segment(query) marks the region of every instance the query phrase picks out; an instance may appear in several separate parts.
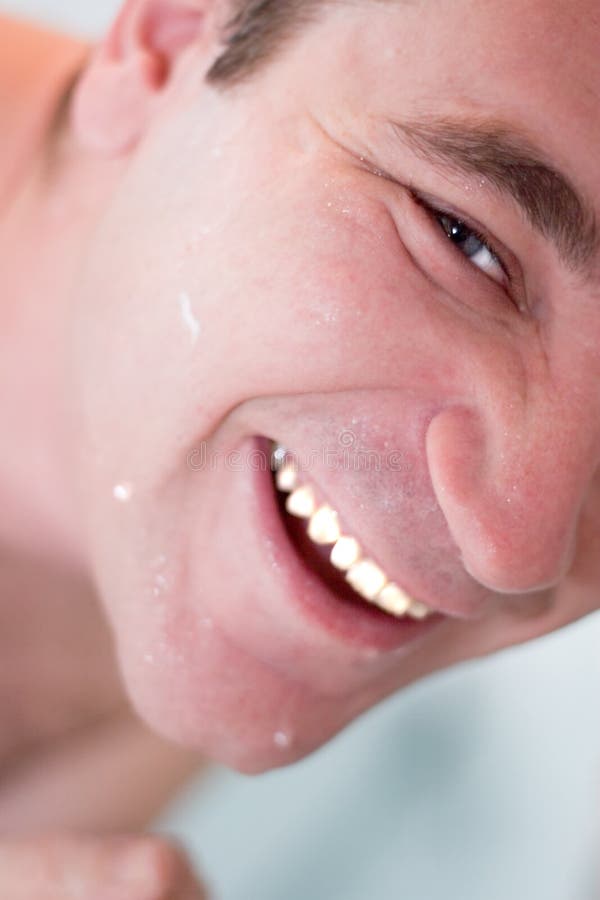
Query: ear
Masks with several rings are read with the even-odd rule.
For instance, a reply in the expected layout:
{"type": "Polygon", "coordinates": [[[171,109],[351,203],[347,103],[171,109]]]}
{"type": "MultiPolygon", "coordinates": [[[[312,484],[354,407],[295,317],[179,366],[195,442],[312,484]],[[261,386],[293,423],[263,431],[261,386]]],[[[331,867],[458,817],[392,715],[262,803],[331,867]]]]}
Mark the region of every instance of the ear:
{"type": "Polygon", "coordinates": [[[143,135],[158,97],[169,82],[176,63],[184,50],[193,44],[199,44],[215,33],[215,6],[219,5],[218,0],[126,0],[107,38],[99,47],[81,78],[75,93],[72,106],[72,122],[77,138],[88,149],[112,156],[123,155],[132,149],[143,135]]]}

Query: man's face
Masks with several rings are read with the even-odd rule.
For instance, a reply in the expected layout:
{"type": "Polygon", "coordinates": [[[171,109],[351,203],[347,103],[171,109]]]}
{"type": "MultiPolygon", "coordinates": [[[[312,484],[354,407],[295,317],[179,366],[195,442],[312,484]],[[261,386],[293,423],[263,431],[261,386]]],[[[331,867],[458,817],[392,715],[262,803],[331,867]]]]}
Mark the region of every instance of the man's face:
{"type": "MultiPolygon", "coordinates": [[[[458,165],[459,130],[518,131],[599,210],[600,19],[594,2],[424,3],[350,4],[333,8],[256,79],[239,89],[219,94],[184,69],[135,155],[92,244],[80,285],[78,341],[87,440],[86,495],[95,575],[115,629],[124,677],[138,709],[160,730],[244,771],[257,771],[301,758],[387,694],[436,669],[544,634],[597,607],[600,581],[600,271],[589,262],[587,274],[566,263],[594,234],[586,219],[568,224],[555,247],[548,210],[539,206],[527,216],[499,185],[499,171],[531,199],[538,168],[518,173],[478,146],[466,157],[488,167],[480,174],[458,165]],[[307,463],[303,477],[338,513],[345,529],[412,596],[447,614],[422,622],[394,620],[365,603],[334,599],[285,530],[270,473],[258,464],[269,445],[275,439],[307,463]],[[501,262],[460,221],[486,236],[501,262]],[[371,464],[355,466],[349,448],[371,464]]],[[[545,198],[559,187],[546,173],[545,198]]]]}

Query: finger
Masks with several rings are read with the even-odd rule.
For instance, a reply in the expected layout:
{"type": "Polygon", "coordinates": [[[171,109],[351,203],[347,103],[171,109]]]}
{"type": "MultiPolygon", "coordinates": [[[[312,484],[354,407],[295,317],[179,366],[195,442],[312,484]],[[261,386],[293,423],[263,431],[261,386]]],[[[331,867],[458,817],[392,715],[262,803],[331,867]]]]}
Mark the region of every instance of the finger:
{"type": "Polygon", "coordinates": [[[181,848],[152,836],[118,836],[101,839],[83,836],[58,835],[0,842],[0,896],[12,900],[67,900],[84,897],[88,900],[137,896],[151,900],[207,900],[207,895],[197,881],[181,848]]]}

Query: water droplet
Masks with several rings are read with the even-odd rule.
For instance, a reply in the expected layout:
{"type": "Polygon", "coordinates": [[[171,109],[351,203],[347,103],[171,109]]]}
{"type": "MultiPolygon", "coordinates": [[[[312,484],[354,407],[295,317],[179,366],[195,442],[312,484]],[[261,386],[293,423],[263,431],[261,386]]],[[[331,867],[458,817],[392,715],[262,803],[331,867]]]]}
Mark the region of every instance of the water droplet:
{"type": "Polygon", "coordinates": [[[154,585],[153,592],[155,597],[160,596],[166,592],[168,587],[168,581],[166,577],[161,574],[157,574],[154,578],[154,585]]]}
{"type": "Polygon", "coordinates": [[[276,731],[273,737],[273,741],[276,746],[282,749],[285,749],[289,747],[291,743],[291,738],[289,734],[283,731],[276,731]]]}
{"type": "Polygon", "coordinates": [[[200,334],[200,323],[193,313],[191,299],[188,293],[182,292],[179,297],[179,302],[182,321],[185,328],[189,331],[192,343],[196,343],[200,334]]]}
{"type": "Polygon", "coordinates": [[[126,503],[131,500],[133,493],[133,485],[128,482],[124,482],[116,485],[113,489],[113,496],[115,500],[122,503],[126,503]]]}

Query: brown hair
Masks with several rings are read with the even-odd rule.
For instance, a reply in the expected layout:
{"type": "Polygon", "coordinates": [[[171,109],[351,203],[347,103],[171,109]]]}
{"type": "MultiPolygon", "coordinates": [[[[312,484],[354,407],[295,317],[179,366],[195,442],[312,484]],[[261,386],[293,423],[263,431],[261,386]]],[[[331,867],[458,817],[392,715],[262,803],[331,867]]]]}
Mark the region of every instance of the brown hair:
{"type": "Polygon", "coordinates": [[[232,14],[225,25],[224,40],[225,49],[207,73],[207,80],[216,85],[230,85],[248,78],[275,55],[304,26],[316,20],[318,12],[336,0],[231,0],[232,14]]]}

